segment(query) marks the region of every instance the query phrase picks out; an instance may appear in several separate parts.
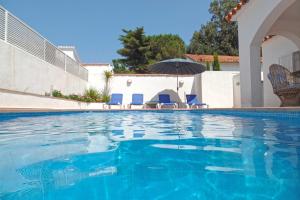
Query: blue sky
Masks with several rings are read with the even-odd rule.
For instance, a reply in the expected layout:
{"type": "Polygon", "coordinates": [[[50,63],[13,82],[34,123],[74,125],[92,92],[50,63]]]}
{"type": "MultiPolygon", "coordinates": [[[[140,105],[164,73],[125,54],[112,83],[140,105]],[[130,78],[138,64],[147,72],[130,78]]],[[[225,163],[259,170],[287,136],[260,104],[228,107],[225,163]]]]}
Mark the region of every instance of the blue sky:
{"type": "Polygon", "coordinates": [[[187,44],[192,36],[194,31],[198,30],[202,24],[209,20],[210,16],[208,12],[209,4],[211,0],[0,0],[0,4],[32,27],[53,43],[56,45],[75,45],[82,61],[86,63],[111,63],[111,60],[120,57],[116,52],[121,46],[120,42],[118,39],[122,29],[132,29],[139,26],[143,26],[147,34],[161,34],[170,33],[180,35],[187,44]]]}

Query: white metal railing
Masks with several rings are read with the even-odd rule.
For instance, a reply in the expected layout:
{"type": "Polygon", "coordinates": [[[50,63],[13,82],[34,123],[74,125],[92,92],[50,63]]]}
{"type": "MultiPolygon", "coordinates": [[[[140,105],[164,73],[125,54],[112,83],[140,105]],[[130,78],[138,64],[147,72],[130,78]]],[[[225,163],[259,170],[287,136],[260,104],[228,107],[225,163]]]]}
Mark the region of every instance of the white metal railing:
{"type": "Polygon", "coordinates": [[[84,80],[88,81],[88,72],[85,68],[81,67],[79,63],[74,60],[67,55],[46,39],[22,21],[10,13],[5,9],[0,6],[0,39],[21,49],[49,63],[63,69],[68,72],[84,80]]]}
{"type": "Polygon", "coordinates": [[[0,7],[0,39],[4,40],[5,38],[5,10],[0,7]]]}
{"type": "Polygon", "coordinates": [[[44,39],[39,35],[35,34],[30,28],[26,26],[21,22],[10,14],[8,12],[7,25],[7,42],[16,46],[42,59],[44,59],[44,39]]]}
{"type": "Polygon", "coordinates": [[[53,45],[48,42],[46,42],[45,45],[45,60],[50,63],[61,68],[65,70],[65,54],[61,51],[58,49],[53,45]]]}

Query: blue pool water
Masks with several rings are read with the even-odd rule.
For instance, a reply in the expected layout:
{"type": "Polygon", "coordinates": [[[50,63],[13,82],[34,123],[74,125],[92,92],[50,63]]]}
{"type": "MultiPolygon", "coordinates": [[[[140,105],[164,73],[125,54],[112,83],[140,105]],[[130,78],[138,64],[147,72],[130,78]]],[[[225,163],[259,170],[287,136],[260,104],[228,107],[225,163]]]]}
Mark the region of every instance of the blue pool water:
{"type": "Polygon", "coordinates": [[[81,113],[8,115],[4,114],[0,115],[0,200],[7,200],[83,200],[109,200],[128,199],[140,200],[185,199],[258,200],[300,200],[300,114],[264,113],[249,113],[245,112],[226,114],[227,113],[188,111],[170,111],[160,112],[124,111],[122,112],[99,112],[81,113]]]}

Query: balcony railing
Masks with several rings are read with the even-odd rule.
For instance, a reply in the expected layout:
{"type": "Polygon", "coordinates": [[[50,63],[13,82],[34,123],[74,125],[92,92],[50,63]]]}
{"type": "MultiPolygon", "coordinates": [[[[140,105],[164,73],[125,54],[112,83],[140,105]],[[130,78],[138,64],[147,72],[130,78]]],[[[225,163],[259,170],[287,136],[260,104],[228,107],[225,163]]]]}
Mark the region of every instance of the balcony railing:
{"type": "Polygon", "coordinates": [[[7,11],[7,10],[0,6],[0,39],[25,51],[28,53],[37,57],[78,77],[84,80],[88,81],[88,71],[84,68],[77,62],[71,58],[42,36],[22,21],[7,11]]]}

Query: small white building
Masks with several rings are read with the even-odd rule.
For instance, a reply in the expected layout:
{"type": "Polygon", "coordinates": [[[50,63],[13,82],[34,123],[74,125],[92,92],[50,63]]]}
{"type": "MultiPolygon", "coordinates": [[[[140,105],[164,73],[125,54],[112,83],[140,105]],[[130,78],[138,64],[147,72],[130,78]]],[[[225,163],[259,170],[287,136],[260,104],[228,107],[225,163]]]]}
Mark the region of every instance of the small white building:
{"type": "MultiPolygon", "coordinates": [[[[239,58],[238,56],[229,56],[219,55],[218,57],[221,68],[221,71],[233,71],[238,72],[240,71],[239,58]]],[[[186,54],[185,56],[186,58],[196,62],[198,62],[204,65],[205,67],[207,62],[210,64],[211,70],[212,72],[212,63],[214,60],[214,59],[213,55],[206,55],[190,54],[186,54]]]]}
{"type": "Polygon", "coordinates": [[[84,63],[80,62],[80,58],[75,46],[58,46],[58,48],[75,61],[81,63],[80,65],[88,71],[88,87],[90,88],[94,88],[100,91],[103,89],[104,85],[104,72],[107,71],[111,71],[113,70],[113,66],[111,64],[105,63],[84,63]]]}
{"type": "Polygon", "coordinates": [[[56,47],[62,51],[68,56],[74,60],[79,63],[81,62],[75,46],[65,46],[59,45],[61,46],[56,47]]]}
{"type": "Polygon", "coordinates": [[[276,107],[280,105],[279,98],[273,94],[271,84],[267,77],[270,64],[280,64],[289,69],[291,72],[300,70],[299,60],[296,59],[300,46],[300,0],[241,0],[239,4],[228,14],[227,21],[237,21],[239,34],[239,51],[241,71],[241,103],[243,107],[272,106],[276,107]],[[264,83],[261,82],[261,53],[263,58],[263,65],[264,83]]]}

